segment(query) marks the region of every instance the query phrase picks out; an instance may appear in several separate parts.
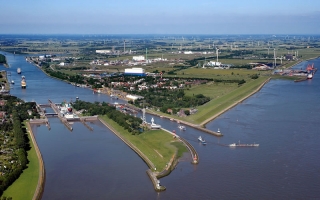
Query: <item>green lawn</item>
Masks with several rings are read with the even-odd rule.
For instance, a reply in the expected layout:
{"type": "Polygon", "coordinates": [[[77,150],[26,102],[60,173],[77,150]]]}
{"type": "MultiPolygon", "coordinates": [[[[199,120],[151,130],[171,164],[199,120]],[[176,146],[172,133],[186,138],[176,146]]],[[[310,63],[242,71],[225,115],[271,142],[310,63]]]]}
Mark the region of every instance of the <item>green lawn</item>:
{"type": "Polygon", "coordinates": [[[14,200],[30,200],[32,199],[37,186],[39,175],[39,163],[37,155],[33,144],[29,134],[28,135],[30,142],[31,148],[32,149],[28,151],[28,159],[29,161],[28,168],[24,170],[20,177],[8,188],[4,192],[2,196],[10,197],[14,200]]]}
{"type": "Polygon", "coordinates": [[[155,165],[158,171],[162,171],[173,156],[176,153],[181,156],[182,152],[186,152],[187,150],[185,146],[175,140],[172,135],[162,130],[154,130],[146,131],[141,134],[137,135],[133,135],[120,126],[112,120],[105,116],[101,116],[101,120],[102,119],[111,126],[127,140],[131,142],[135,146],[146,156],[148,157],[151,162],[155,165]]]}
{"type": "Polygon", "coordinates": [[[205,120],[229,107],[231,105],[248,95],[256,89],[265,81],[269,78],[267,77],[260,77],[260,78],[249,82],[243,85],[229,93],[212,100],[206,104],[203,105],[198,107],[198,111],[196,114],[189,116],[187,121],[193,122],[199,124],[205,121],[205,120]]]}

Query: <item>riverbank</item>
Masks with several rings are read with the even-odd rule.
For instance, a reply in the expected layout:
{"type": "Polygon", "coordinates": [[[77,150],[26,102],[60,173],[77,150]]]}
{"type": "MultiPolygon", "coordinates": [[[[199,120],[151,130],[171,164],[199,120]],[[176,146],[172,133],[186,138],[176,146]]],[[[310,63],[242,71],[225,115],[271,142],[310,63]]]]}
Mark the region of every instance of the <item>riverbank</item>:
{"type": "Polygon", "coordinates": [[[4,191],[3,196],[10,197],[13,199],[28,199],[37,200],[41,199],[41,196],[44,188],[45,178],[45,173],[44,166],[41,154],[38,147],[30,125],[27,121],[25,124],[26,128],[30,142],[31,150],[27,151],[28,157],[27,157],[29,162],[27,167],[16,181],[9,187],[4,191]]]}

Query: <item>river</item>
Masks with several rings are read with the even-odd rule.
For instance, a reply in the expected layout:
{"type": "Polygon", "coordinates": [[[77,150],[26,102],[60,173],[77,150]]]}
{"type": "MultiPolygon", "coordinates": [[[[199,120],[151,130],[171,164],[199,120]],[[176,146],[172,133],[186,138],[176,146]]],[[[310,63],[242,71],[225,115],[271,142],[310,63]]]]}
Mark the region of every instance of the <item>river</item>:
{"type": "MultiPolygon", "coordinates": [[[[98,122],[90,124],[94,130],[90,131],[80,123],[73,123],[74,130],[70,132],[57,118],[50,118],[51,130],[44,126],[33,126],[34,133],[44,160],[46,171],[46,180],[43,199],[305,199],[320,198],[320,162],[317,158],[320,151],[320,129],[317,124],[320,120],[320,106],[318,102],[320,98],[320,76],[316,73],[312,80],[297,83],[285,80],[272,80],[263,87],[260,91],[229,111],[207,124],[207,128],[215,131],[219,128],[225,136],[219,138],[188,127],[186,131],[178,131],[177,123],[154,116],[155,122],[160,124],[168,130],[174,130],[192,144],[199,154],[200,161],[199,165],[192,165],[190,156],[184,157],[173,172],[168,176],[161,179],[161,184],[167,187],[167,191],[159,193],[154,191],[151,182],[146,173],[147,165],[128,147],[108,129],[98,122]],[[245,143],[259,143],[260,147],[250,148],[231,148],[222,145],[238,142],[245,143]],[[196,140],[199,135],[206,139],[207,145],[203,146],[196,140]]],[[[106,101],[110,102],[115,101],[104,94],[93,94],[90,89],[79,88],[47,76],[35,66],[26,62],[24,56],[1,52],[6,55],[10,66],[11,78],[18,84],[21,78],[16,72],[17,67],[20,67],[27,80],[27,89],[22,90],[19,84],[14,85],[11,90],[11,94],[27,101],[36,101],[40,103],[47,103],[48,99],[58,102],[74,100],[78,96],[81,100],[90,101],[106,101]]],[[[319,69],[320,59],[299,63],[296,68],[306,67],[308,63],[314,63],[319,69]]],[[[151,116],[147,114],[147,120],[150,121],[151,116]]]]}

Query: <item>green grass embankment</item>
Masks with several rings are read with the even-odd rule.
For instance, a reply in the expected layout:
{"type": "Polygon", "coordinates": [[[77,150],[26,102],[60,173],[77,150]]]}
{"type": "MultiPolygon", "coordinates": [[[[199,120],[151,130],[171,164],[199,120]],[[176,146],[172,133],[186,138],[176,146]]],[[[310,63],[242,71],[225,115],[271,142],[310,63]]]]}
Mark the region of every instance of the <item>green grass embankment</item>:
{"type": "Polygon", "coordinates": [[[205,122],[208,119],[223,111],[228,109],[231,106],[236,103],[238,103],[253,92],[270,77],[260,77],[260,78],[249,82],[227,94],[212,100],[204,105],[198,107],[198,111],[196,114],[192,115],[187,118],[183,119],[185,120],[192,123],[201,124],[205,122]]]}
{"type": "Polygon", "coordinates": [[[172,135],[162,130],[154,130],[146,131],[138,135],[133,135],[126,130],[115,122],[106,116],[100,116],[100,118],[113,128],[116,131],[126,140],[128,141],[142,152],[154,165],[158,169],[155,171],[161,171],[165,169],[166,165],[176,153],[179,158],[184,152],[188,152],[186,148],[182,143],[177,141],[173,139],[172,135]]]}
{"type": "Polygon", "coordinates": [[[28,137],[30,142],[31,149],[27,152],[28,156],[27,156],[29,163],[26,165],[28,166],[14,183],[5,190],[2,196],[10,197],[14,200],[31,200],[33,197],[38,183],[39,173],[39,163],[37,155],[35,149],[34,145],[32,142],[30,135],[28,133],[28,137]]]}

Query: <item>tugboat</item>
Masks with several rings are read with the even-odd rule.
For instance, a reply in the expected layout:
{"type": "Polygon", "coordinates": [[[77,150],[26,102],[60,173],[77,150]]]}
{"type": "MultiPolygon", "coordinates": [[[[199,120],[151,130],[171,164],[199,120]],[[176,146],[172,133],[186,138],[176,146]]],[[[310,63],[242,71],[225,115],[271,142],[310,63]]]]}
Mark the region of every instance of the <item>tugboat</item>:
{"type": "Polygon", "coordinates": [[[204,145],[206,145],[206,141],[200,136],[199,135],[198,140],[204,145]]]}

